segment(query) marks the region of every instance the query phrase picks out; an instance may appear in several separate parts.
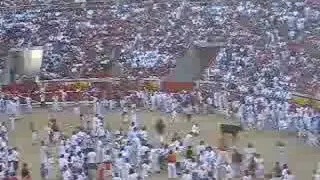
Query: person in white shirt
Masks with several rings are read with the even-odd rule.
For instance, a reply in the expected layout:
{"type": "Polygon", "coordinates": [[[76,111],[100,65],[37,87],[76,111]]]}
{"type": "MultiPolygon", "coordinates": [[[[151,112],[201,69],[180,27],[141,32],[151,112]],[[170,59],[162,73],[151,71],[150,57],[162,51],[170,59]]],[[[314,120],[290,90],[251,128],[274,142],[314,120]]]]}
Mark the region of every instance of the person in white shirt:
{"type": "Polygon", "coordinates": [[[8,168],[7,166],[8,172],[10,174],[16,174],[17,172],[14,167],[14,164],[10,164],[12,163],[8,164],[8,168]]]}
{"type": "Polygon", "coordinates": [[[151,167],[148,161],[144,162],[141,166],[141,168],[142,168],[140,176],[142,180],[148,179],[151,168],[151,167]]]}
{"type": "Polygon", "coordinates": [[[67,100],[67,92],[63,91],[65,90],[60,90],[61,94],[61,103],[63,108],[65,104],[65,103],[67,100]]]}
{"type": "Polygon", "coordinates": [[[244,173],[244,175],[241,180],[252,180],[252,176],[250,175],[249,174],[248,170],[245,170],[244,173]]]}
{"type": "Polygon", "coordinates": [[[50,157],[49,156],[48,161],[46,165],[46,167],[48,171],[48,179],[51,179],[56,175],[55,172],[56,174],[55,169],[55,161],[54,157],[50,157]]]}
{"type": "MultiPolygon", "coordinates": [[[[77,105],[78,106],[74,106],[73,111],[74,114],[79,115],[81,114],[81,111],[79,106],[77,105]]],[[[60,106],[60,110],[64,110],[61,108],[60,106]]]]}
{"type": "Polygon", "coordinates": [[[103,153],[104,151],[103,158],[103,162],[108,162],[112,160],[112,154],[111,150],[107,149],[107,147],[103,147],[103,153]]]}
{"type": "Polygon", "coordinates": [[[192,126],[192,130],[191,131],[194,136],[198,136],[200,133],[200,128],[198,123],[197,123],[192,126]]]}
{"type": "Polygon", "coordinates": [[[151,98],[151,109],[149,110],[154,111],[156,110],[156,97],[153,93],[153,96],[152,94],[150,100],[151,98]]]}
{"type": "MultiPolygon", "coordinates": [[[[121,168],[121,178],[124,180],[129,179],[129,172],[131,175],[130,171],[132,167],[131,166],[129,163],[129,161],[130,160],[126,159],[126,162],[122,163],[121,168]]],[[[135,173],[134,172],[133,169],[131,172],[135,173]]]]}
{"type": "Polygon", "coordinates": [[[46,105],[46,97],[44,92],[43,91],[45,90],[39,90],[42,91],[40,95],[40,99],[41,107],[45,107],[46,105]]]}
{"type": "Polygon", "coordinates": [[[105,134],[106,134],[103,126],[101,125],[97,128],[96,132],[96,136],[100,138],[105,136],[105,134]]]}
{"type": "Polygon", "coordinates": [[[15,122],[16,118],[14,116],[10,116],[12,117],[9,117],[9,119],[11,127],[11,131],[14,131],[15,129],[15,122]]]}
{"type": "Polygon", "coordinates": [[[288,169],[289,171],[287,164],[283,164],[282,173],[282,177],[286,177],[284,176],[288,175],[288,169]]]}
{"type": "Polygon", "coordinates": [[[219,99],[220,96],[220,93],[218,92],[214,92],[213,103],[214,103],[214,107],[216,108],[220,108],[219,106],[220,102],[219,104],[220,97],[219,99]]]}
{"type": "Polygon", "coordinates": [[[52,105],[53,111],[58,112],[60,110],[59,107],[59,96],[56,95],[52,97],[53,103],[52,105]]]}
{"type": "Polygon", "coordinates": [[[86,180],[87,179],[84,173],[79,173],[76,175],[76,179],[79,180],[86,180]]]}
{"type": "Polygon", "coordinates": [[[254,159],[256,164],[256,171],[255,173],[257,178],[262,178],[263,180],[264,176],[264,160],[261,156],[260,154],[256,154],[254,159]]]}
{"type": "Polygon", "coordinates": [[[96,152],[96,162],[99,163],[103,162],[103,158],[104,154],[103,149],[103,145],[101,140],[99,140],[97,141],[96,152]]]}
{"type": "Polygon", "coordinates": [[[232,169],[230,164],[226,165],[226,180],[232,180],[233,176],[233,174],[232,169]]]}
{"type": "Polygon", "coordinates": [[[95,132],[98,126],[100,121],[99,118],[99,114],[96,114],[94,118],[93,116],[92,123],[92,131],[95,132]]]}
{"type": "Polygon", "coordinates": [[[200,155],[200,152],[205,150],[206,148],[204,141],[200,141],[200,143],[201,144],[197,145],[196,150],[196,154],[199,155],[200,155]]]}
{"type": "MultiPolygon", "coordinates": [[[[48,160],[49,156],[48,158],[49,154],[48,151],[44,149],[46,147],[41,147],[40,152],[40,162],[44,164],[48,163],[48,160]]],[[[66,165],[65,163],[64,165],[66,165]]]]}
{"type": "Polygon", "coordinates": [[[158,149],[152,148],[151,149],[150,153],[151,167],[151,172],[156,173],[160,172],[160,165],[159,158],[160,154],[158,149]]]}
{"type": "Polygon", "coordinates": [[[247,149],[246,147],[244,150],[245,163],[248,165],[250,163],[251,157],[252,159],[255,153],[256,153],[256,149],[254,147],[251,143],[248,143],[247,149]]]}
{"type": "Polygon", "coordinates": [[[175,109],[171,112],[171,123],[174,124],[177,120],[177,113],[175,109]]]}
{"type": "Polygon", "coordinates": [[[189,133],[185,136],[185,137],[183,141],[183,146],[186,147],[193,145],[192,144],[192,137],[193,137],[191,132],[189,133]]]}
{"type": "Polygon", "coordinates": [[[123,123],[128,123],[129,119],[128,113],[128,109],[127,105],[124,104],[122,110],[122,115],[121,113],[123,123]]]}
{"type": "Polygon", "coordinates": [[[36,145],[39,139],[38,131],[36,130],[32,130],[32,145],[36,145]]]}
{"type": "Polygon", "coordinates": [[[203,150],[202,150],[199,155],[199,160],[198,161],[202,164],[208,163],[207,162],[208,158],[207,153],[203,150]]]}
{"type": "Polygon", "coordinates": [[[2,122],[0,128],[1,133],[2,131],[3,137],[0,138],[5,138],[3,139],[8,140],[7,134],[8,136],[8,130],[6,126],[5,122],[2,122]]]}
{"type": "Polygon", "coordinates": [[[7,114],[10,116],[14,116],[12,117],[16,116],[17,112],[17,107],[16,102],[13,101],[15,100],[9,100],[7,104],[7,114]]]}
{"type": "Polygon", "coordinates": [[[207,110],[206,111],[210,113],[212,112],[213,104],[213,99],[209,96],[206,101],[206,103],[208,106],[207,105],[207,110]]]}
{"type": "Polygon", "coordinates": [[[110,110],[114,110],[116,105],[116,101],[112,99],[110,99],[109,102],[109,108],[110,110]]]}
{"type": "Polygon", "coordinates": [[[185,108],[185,112],[186,116],[188,122],[190,122],[192,118],[192,115],[193,109],[191,104],[187,105],[187,107],[185,108]]]}
{"type": "Polygon", "coordinates": [[[21,108],[20,105],[21,107],[20,100],[20,99],[17,95],[14,99],[15,113],[16,118],[20,118],[21,112],[21,108]]]}
{"type": "Polygon", "coordinates": [[[183,175],[182,174],[181,180],[192,180],[192,176],[189,170],[186,170],[183,175]]]}
{"type": "Polygon", "coordinates": [[[96,175],[96,167],[97,159],[96,159],[97,157],[96,152],[92,151],[91,151],[87,154],[88,170],[88,178],[90,179],[94,179],[94,178],[96,175]]]}
{"type": "Polygon", "coordinates": [[[287,170],[287,174],[283,177],[283,180],[295,180],[295,176],[292,174],[290,170],[287,170]]]}
{"type": "Polygon", "coordinates": [[[134,170],[135,169],[130,169],[129,172],[128,180],[138,180],[139,176],[138,175],[134,170]]]}
{"type": "Polygon", "coordinates": [[[131,122],[133,122],[137,125],[138,125],[137,118],[137,113],[135,109],[135,105],[133,103],[131,113],[130,112],[131,117],[130,118],[131,122]]]}
{"type": "Polygon", "coordinates": [[[1,113],[5,112],[6,108],[5,110],[6,106],[5,108],[5,102],[4,97],[2,94],[0,97],[0,112],[3,112],[1,113]]]}
{"type": "Polygon", "coordinates": [[[263,130],[264,126],[265,118],[266,118],[264,114],[263,113],[259,113],[257,117],[257,129],[259,130],[263,130]]]}
{"type": "Polygon", "coordinates": [[[248,106],[247,112],[247,116],[248,128],[251,129],[255,128],[256,119],[254,118],[256,117],[253,109],[253,108],[252,104],[251,106],[248,106]]]}
{"type": "Polygon", "coordinates": [[[70,170],[67,166],[64,166],[62,170],[63,173],[62,174],[63,180],[70,180],[72,178],[72,174],[70,170]]]}
{"type": "Polygon", "coordinates": [[[18,169],[20,157],[20,154],[17,148],[15,146],[12,150],[12,157],[10,158],[12,158],[14,170],[17,171],[18,169]]]}
{"type": "Polygon", "coordinates": [[[98,98],[97,97],[93,97],[93,110],[95,114],[99,114],[100,113],[100,109],[98,108],[100,108],[100,104],[98,98]]]}
{"type": "Polygon", "coordinates": [[[27,112],[30,113],[32,112],[32,101],[31,97],[27,97],[26,100],[27,108],[27,112]]]}

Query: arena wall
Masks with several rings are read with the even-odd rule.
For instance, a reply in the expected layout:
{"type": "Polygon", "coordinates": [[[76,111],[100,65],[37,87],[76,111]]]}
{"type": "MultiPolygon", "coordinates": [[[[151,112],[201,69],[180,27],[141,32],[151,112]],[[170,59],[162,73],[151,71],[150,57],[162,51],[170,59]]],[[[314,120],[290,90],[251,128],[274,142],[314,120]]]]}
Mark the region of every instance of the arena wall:
{"type": "Polygon", "coordinates": [[[169,81],[163,81],[161,84],[161,90],[165,91],[176,92],[183,90],[193,90],[194,84],[193,82],[185,82],[169,81]]]}

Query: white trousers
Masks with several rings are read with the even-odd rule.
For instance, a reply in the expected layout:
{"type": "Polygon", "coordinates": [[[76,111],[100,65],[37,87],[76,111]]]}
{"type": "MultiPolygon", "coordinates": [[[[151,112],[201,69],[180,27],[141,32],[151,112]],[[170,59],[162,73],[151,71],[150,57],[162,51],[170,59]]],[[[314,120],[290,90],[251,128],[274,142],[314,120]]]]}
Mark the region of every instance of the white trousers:
{"type": "Polygon", "coordinates": [[[125,180],[126,179],[128,179],[129,175],[129,174],[128,170],[124,169],[122,169],[121,172],[121,178],[125,180]]]}
{"type": "Polygon", "coordinates": [[[159,136],[160,140],[160,143],[163,143],[164,141],[165,140],[163,135],[161,135],[159,136]]]}
{"type": "Polygon", "coordinates": [[[159,160],[158,159],[154,159],[154,158],[150,161],[152,161],[151,164],[152,171],[153,173],[161,171],[160,170],[159,160]]]}
{"type": "Polygon", "coordinates": [[[14,131],[15,129],[15,117],[11,117],[10,120],[11,126],[11,130],[14,131]]]}
{"type": "Polygon", "coordinates": [[[27,106],[27,112],[32,112],[32,106],[33,105],[29,104],[27,106]]]}
{"type": "Polygon", "coordinates": [[[32,132],[32,143],[36,143],[38,139],[38,135],[37,132],[32,132]]]}
{"type": "Polygon", "coordinates": [[[54,132],[53,139],[54,142],[58,142],[58,141],[60,138],[60,132],[54,132]]]}
{"type": "Polygon", "coordinates": [[[199,135],[200,133],[200,131],[198,130],[193,129],[191,132],[196,135],[199,135]]]}
{"type": "Polygon", "coordinates": [[[88,178],[91,180],[96,180],[96,169],[91,169],[91,167],[88,171],[88,178]]]}
{"type": "Polygon", "coordinates": [[[168,163],[168,177],[169,179],[173,178],[177,178],[176,170],[176,166],[175,163],[168,163]]]}
{"type": "Polygon", "coordinates": [[[154,111],[156,110],[156,104],[157,103],[153,102],[151,104],[151,110],[154,111]]]}
{"type": "Polygon", "coordinates": [[[199,105],[195,105],[195,111],[196,113],[200,113],[200,109],[199,105]]]}

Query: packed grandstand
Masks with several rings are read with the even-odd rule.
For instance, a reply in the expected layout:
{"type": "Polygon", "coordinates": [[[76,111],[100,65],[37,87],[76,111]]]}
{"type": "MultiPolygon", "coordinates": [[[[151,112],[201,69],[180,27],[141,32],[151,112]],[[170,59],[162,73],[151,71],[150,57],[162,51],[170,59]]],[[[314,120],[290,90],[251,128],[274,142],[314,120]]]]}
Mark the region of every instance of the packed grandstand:
{"type": "MultiPolygon", "coordinates": [[[[320,118],[319,114],[320,102],[320,63],[318,55],[320,18],[320,3],[315,0],[302,1],[278,0],[263,1],[223,0],[206,1],[184,0],[167,0],[135,1],[131,0],[115,1],[97,1],[76,2],[69,0],[2,0],[0,4],[0,56],[2,70],[6,67],[6,53],[13,48],[23,49],[39,46],[44,48],[44,54],[39,81],[20,79],[11,84],[2,86],[2,92],[6,95],[19,96],[22,103],[28,103],[26,96],[37,102],[58,101],[54,98],[65,93],[64,101],[74,102],[103,100],[120,102],[125,96],[132,95],[138,97],[140,92],[153,91],[172,97],[179,96],[176,101],[180,102],[180,95],[190,93],[195,100],[186,100],[187,104],[203,106],[200,102],[228,112],[228,106],[234,102],[236,107],[232,111],[242,122],[247,122],[249,128],[262,128],[258,122],[262,121],[260,114],[270,112],[271,129],[281,130],[291,128],[293,118],[308,119],[307,123],[295,124],[292,131],[300,131],[311,139],[308,143],[315,146],[319,146],[320,118]],[[192,83],[197,88],[191,89],[171,88],[163,86],[163,79],[175,68],[177,60],[182,58],[196,41],[215,43],[218,37],[226,43],[226,47],[221,47],[213,61],[203,72],[203,76],[192,83]],[[118,65],[122,72],[115,78],[109,70],[109,63],[118,65]],[[115,48],[120,50],[118,58],[111,57],[115,48]],[[276,118],[283,113],[288,116],[276,118]],[[200,91],[202,100],[196,95],[200,91]]],[[[154,94],[150,93],[146,98],[138,98],[141,106],[152,102],[154,94]]],[[[288,180],[293,176],[284,163],[281,176],[288,180]]],[[[244,170],[240,176],[250,178],[256,176],[244,170]]],[[[182,100],[179,112],[184,112],[185,105],[182,100]]],[[[119,169],[116,173],[111,174],[116,177],[123,172],[119,169]]],[[[163,109],[162,105],[156,103],[155,108],[163,109]]],[[[171,174],[169,178],[177,178],[175,173],[171,174]]],[[[64,166],[60,169],[62,173],[67,171],[64,166]]],[[[72,138],[84,140],[78,135],[72,138]]],[[[254,151],[255,160],[260,159],[254,151]]],[[[117,108],[124,109],[119,102],[117,108]]],[[[180,172],[188,175],[190,168],[185,172],[180,172]]],[[[317,173],[320,177],[320,166],[317,173]]],[[[253,168],[258,171],[260,166],[253,168]]],[[[172,110],[164,109],[169,112],[176,110],[172,110]]],[[[211,148],[205,151],[212,152],[211,148]]]]}
{"type": "Polygon", "coordinates": [[[199,2],[160,1],[152,3],[145,1],[137,3],[133,2],[125,2],[114,4],[110,2],[98,3],[97,4],[89,2],[85,5],[70,2],[60,6],[41,5],[37,6],[26,6],[40,3],[31,1],[24,5],[17,3],[18,8],[7,8],[2,10],[1,25],[1,46],[4,51],[13,48],[24,48],[38,46],[43,46],[45,50],[42,72],[52,78],[73,78],[107,76],[104,72],[104,65],[110,58],[110,52],[116,47],[121,47],[120,62],[123,73],[122,77],[148,77],[153,76],[160,77],[165,76],[174,65],[175,60],[183,55],[194,41],[213,41],[217,36],[222,37],[231,45],[221,50],[215,64],[210,69],[215,72],[214,81],[242,82],[251,86],[256,85],[251,83],[259,82],[264,86],[272,87],[274,82],[279,84],[280,88],[287,88],[315,94],[319,89],[319,71],[317,58],[303,49],[311,42],[316,44],[317,27],[318,23],[317,12],[317,7],[303,2],[270,1],[259,4],[249,1],[244,2],[238,1],[215,1],[203,3],[199,2]]]}

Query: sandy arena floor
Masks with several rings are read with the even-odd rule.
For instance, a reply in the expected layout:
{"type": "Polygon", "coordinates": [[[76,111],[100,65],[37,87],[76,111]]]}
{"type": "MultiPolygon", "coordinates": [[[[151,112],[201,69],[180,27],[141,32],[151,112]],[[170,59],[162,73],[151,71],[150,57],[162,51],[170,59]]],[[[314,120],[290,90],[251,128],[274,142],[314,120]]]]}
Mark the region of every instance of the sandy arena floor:
{"type": "MultiPolygon", "coordinates": [[[[243,147],[249,142],[253,142],[256,147],[258,152],[261,152],[266,162],[266,171],[269,172],[274,163],[277,159],[277,149],[274,144],[277,140],[281,140],[287,143],[289,162],[289,166],[296,175],[298,180],[304,180],[311,179],[312,170],[315,166],[316,162],[320,161],[320,149],[313,148],[307,145],[302,144],[302,142],[297,141],[295,137],[275,132],[248,132],[240,134],[239,144],[243,147]]],[[[10,133],[10,144],[19,148],[22,155],[22,159],[30,165],[32,169],[32,177],[36,180],[40,180],[39,169],[39,146],[31,146],[31,133],[29,129],[29,123],[34,121],[35,127],[39,130],[43,130],[43,129],[47,123],[48,115],[47,110],[42,110],[38,109],[33,113],[24,115],[24,118],[16,122],[16,130],[10,133]]],[[[201,138],[210,144],[216,145],[219,134],[217,123],[224,122],[222,115],[210,115],[208,116],[199,116],[193,117],[194,121],[199,122],[201,131],[200,138],[194,141],[196,145],[201,138]]],[[[79,125],[78,115],[73,114],[71,110],[56,114],[57,119],[67,133],[69,133],[73,130],[71,126],[75,126],[79,125]]],[[[153,122],[157,117],[161,117],[160,113],[153,113],[146,112],[138,114],[138,115],[146,126],[148,127],[149,131],[153,131],[153,122]]],[[[109,113],[104,120],[113,128],[118,128],[121,126],[120,115],[119,113],[109,113]]],[[[173,126],[170,131],[186,132],[190,131],[192,124],[184,121],[180,121],[173,126]]],[[[166,173],[164,173],[150,179],[155,180],[162,180],[167,179],[166,173]]]]}

